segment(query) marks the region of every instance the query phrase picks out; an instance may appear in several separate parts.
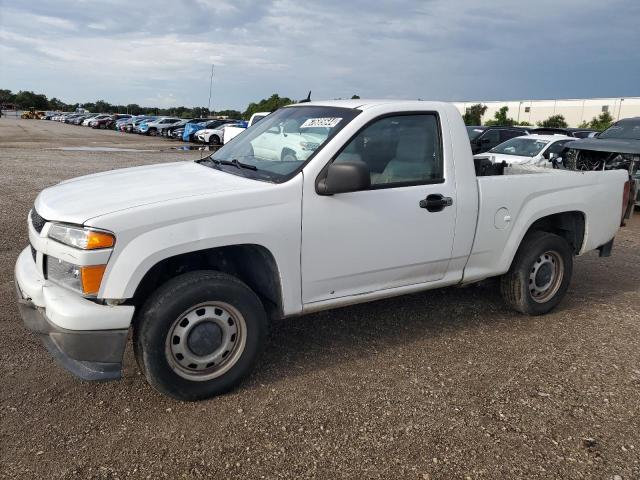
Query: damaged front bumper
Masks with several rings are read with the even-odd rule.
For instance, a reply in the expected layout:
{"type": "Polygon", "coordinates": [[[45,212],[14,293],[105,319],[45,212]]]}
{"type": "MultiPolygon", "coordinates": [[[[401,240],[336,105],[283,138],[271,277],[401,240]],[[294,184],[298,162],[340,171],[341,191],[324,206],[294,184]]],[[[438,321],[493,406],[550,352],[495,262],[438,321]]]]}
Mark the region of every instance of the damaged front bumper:
{"type": "Polygon", "coordinates": [[[121,378],[122,360],[128,334],[128,325],[133,314],[133,306],[115,306],[101,305],[81,297],[59,286],[51,284],[39,276],[29,250],[25,249],[18,258],[15,271],[15,285],[19,311],[26,327],[39,335],[50,353],[58,364],[83,380],[109,381],[121,378]],[[65,328],[59,324],[68,325],[78,324],[84,322],[97,319],[112,320],[104,323],[108,329],[100,330],[78,330],[65,328]],[[121,328],[108,328],[114,324],[121,328]]]}

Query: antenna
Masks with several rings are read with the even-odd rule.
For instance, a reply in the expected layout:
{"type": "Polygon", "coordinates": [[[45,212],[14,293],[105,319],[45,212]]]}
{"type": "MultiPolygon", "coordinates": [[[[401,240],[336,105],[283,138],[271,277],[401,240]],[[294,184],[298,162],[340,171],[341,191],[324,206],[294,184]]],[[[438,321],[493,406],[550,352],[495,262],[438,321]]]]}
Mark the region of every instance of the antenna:
{"type": "MultiPolygon", "coordinates": [[[[211,107],[212,89],[214,70],[214,65],[212,62],[211,69],[210,81],[209,96],[207,114],[209,117],[211,114],[211,107]]],[[[200,149],[201,153],[200,159],[201,161],[204,157],[205,145],[200,149]]]]}
{"type": "Polygon", "coordinates": [[[299,101],[299,103],[306,103],[311,102],[311,92],[310,90],[306,98],[302,100],[299,101]]]}
{"type": "Polygon", "coordinates": [[[211,105],[212,91],[212,87],[214,71],[214,64],[212,63],[211,67],[210,86],[209,92],[208,109],[208,115],[212,114],[211,113],[211,105]]]}

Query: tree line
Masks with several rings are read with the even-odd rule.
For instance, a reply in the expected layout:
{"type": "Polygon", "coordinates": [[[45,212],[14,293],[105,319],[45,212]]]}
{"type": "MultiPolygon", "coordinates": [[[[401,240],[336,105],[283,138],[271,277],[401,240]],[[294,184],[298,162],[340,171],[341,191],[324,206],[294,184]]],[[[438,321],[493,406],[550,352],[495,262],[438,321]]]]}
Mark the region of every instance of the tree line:
{"type": "MultiPolygon", "coordinates": [[[[494,118],[483,122],[487,126],[512,126],[516,125],[523,126],[533,126],[529,122],[523,121],[518,122],[508,116],[509,107],[505,106],[494,113],[494,118]]],[[[463,118],[466,125],[483,125],[482,118],[488,108],[485,104],[476,104],[466,108],[463,118]]],[[[593,129],[600,131],[607,129],[613,122],[613,117],[607,112],[603,112],[597,117],[593,117],[591,121],[583,121],[577,128],[593,129]]],[[[557,114],[537,123],[537,127],[558,128],[566,128],[568,125],[563,115],[557,114]]]]}
{"type": "Polygon", "coordinates": [[[29,91],[20,91],[15,93],[7,89],[0,89],[0,106],[8,107],[13,106],[21,111],[32,108],[37,110],[66,111],[75,111],[81,107],[91,112],[110,113],[126,113],[136,115],[143,114],[169,116],[184,118],[201,118],[215,115],[249,119],[252,114],[261,111],[274,111],[281,107],[296,102],[288,97],[281,97],[276,93],[267,98],[249,104],[243,113],[232,109],[212,111],[205,107],[188,107],[182,106],[165,108],[142,106],[135,104],[119,105],[110,103],[102,99],[94,102],[76,103],[66,103],[55,97],[49,99],[46,95],[29,91]]]}

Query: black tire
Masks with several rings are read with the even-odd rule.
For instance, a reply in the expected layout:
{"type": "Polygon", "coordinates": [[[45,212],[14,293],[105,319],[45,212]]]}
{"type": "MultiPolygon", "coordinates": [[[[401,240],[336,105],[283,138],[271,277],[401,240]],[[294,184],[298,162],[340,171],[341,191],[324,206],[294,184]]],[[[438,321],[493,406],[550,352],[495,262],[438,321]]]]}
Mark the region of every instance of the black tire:
{"type": "Polygon", "coordinates": [[[500,289],[505,302],[515,310],[530,315],[542,315],[555,308],[565,295],[571,280],[573,265],[573,252],[566,240],[557,235],[540,231],[535,231],[526,235],[519,248],[508,272],[500,278],[500,289]],[[543,287],[548,284],[548,289],[543,287]]]}
{"type": "Polygon", "coordinates": [[[209,144],[212,145],[216,146],[221,144],[221,141],[218,135],[211,135],[209,139],[209,144]]]}
{"type": "MultiPolygon", "coordinates": [[[[148,298],[136,319],[133,335],[135,356],[141,370],[152,387],[161,393],[180,400],[193,401],[212,397],[227,392],[237,386],[253,369],[257,358],[266,341],[268,326],[266,313],[260,299],[248,286],[238,279],[227,274],[213,271],[197,271],[180,275],[163,284],[148,298]],[[214,378],[196,379],[197,370],[190,371],[177,365],[172,353],[171,339],[175,339],[176,323],[182,324],[184,320],[180,321],[191,308],[197,313],[206,302],[217,302],[233,307],[243,321],[243,349],[229,355],[235,358],[226,371],[214,378]]],[[[184,340],[189,345],[190,340],[184,340]]],[[[241,337],[239,332],[237,340],[241,337]]]]}

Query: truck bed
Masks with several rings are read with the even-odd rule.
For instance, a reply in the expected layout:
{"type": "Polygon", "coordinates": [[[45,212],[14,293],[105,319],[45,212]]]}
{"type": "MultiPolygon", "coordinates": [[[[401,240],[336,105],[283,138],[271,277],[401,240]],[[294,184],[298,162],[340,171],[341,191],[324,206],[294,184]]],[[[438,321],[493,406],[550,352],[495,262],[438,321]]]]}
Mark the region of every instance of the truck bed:
{"type": "Polygon", "coordinates": [[[477,177],[479,204],[475,238],[471,253],[464,272],[464,282],[472,281],[507,272],[510,261],[522,239],[516,232],[525,232],[537,219],[560,212],[576,212],[584,218],[584,238],[579,250],[579,254],[595,249],[611,240],[619,228],[621,219],[621,193],[628,178],[626,171],[618,170],[591,172],[583,172],[527,166],[503,167],[500,172],[477,177]]]}

